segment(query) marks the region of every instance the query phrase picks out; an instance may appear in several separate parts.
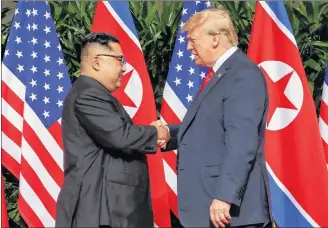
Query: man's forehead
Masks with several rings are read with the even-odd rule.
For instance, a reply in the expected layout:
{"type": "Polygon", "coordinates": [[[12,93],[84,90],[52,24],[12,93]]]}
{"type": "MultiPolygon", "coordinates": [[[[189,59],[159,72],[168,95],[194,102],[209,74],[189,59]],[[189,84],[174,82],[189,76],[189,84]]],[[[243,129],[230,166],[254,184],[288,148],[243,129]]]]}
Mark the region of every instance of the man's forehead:
{"type": "Polygon", "coordinates": [[[189,31],[188,32],[186,37],[189,39],[192,38],[197,37],[201,35],[201,27],[199,26],[195,26],[194,28],[189,31]]]}
{"type": "Polygon", "coordinates": [[[122,54],[122,50],[120,44],[118,43],[112,42],[108,44],[108,46],[112,51],[113,52],[122,54]]]}

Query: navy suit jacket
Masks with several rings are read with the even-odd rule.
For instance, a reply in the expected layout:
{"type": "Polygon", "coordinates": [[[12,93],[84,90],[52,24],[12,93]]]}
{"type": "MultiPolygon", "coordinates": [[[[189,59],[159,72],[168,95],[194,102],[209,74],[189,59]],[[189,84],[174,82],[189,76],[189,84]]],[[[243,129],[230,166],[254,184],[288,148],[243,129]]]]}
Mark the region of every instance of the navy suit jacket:
{"type": "Polygon", "coordinates": [[[181,125],[169,125],[172,139],[168,142],[166,150],[178,149],[178,201],[180,222],[186,227],[210,227],[209,208],[213,199],[223,200],[232,203],[230,211],[231,217],[230,226],[236,226],[269,222],[271,218],[269,209],[268,190],[268,177],[265,164],[264,143],[268,102],[267,86],[263,75],[258,66],[253,63],[248,57],[238,49],[221,66],[210,80],[207,85],[188,110],[181,125]]]}

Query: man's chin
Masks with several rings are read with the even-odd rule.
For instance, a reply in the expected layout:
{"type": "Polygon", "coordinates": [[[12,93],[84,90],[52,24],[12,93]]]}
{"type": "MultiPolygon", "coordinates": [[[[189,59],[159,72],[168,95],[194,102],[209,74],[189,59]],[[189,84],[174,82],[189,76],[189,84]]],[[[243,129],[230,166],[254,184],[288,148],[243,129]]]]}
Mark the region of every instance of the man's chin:
{"type": "Polygon", "coordinates": [[[195,60],[195,64],[198,66],[202,66],[201,67],[205,66],[205,65],[202,61],[198,60],[195,60]]]}

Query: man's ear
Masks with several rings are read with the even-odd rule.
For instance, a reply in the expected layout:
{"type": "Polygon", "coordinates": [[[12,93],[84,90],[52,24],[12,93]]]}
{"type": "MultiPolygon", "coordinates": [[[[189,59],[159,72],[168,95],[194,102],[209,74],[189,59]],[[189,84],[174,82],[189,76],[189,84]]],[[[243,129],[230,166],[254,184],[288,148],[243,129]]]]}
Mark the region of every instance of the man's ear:
{"type": "Polygon", "coordinates": [[[212,45],[215,49],[219,44],[219,41],[220,37],[218,33],[212,36],[212,45]]]}
{"type": "Polygon", "coordinates": [[[92,66],[94,70],[99,71],[100,69],[100,64],[99,57],[97,56],[93,58],[92,61],[92,66]]]}

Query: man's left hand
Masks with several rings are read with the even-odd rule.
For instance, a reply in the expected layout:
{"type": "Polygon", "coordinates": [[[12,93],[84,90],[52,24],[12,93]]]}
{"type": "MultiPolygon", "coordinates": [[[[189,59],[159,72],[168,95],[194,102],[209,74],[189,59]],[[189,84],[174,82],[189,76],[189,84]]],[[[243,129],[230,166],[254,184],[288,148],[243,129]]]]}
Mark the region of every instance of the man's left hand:
{"type": "Polygon", "coordinates": [[[231,203],[215,199],[214,199],[210,207],[210,218],[212,222],[215,227],[225,227],[226,223],[227,225],[231,219],[230,213],[231,203]]]}

